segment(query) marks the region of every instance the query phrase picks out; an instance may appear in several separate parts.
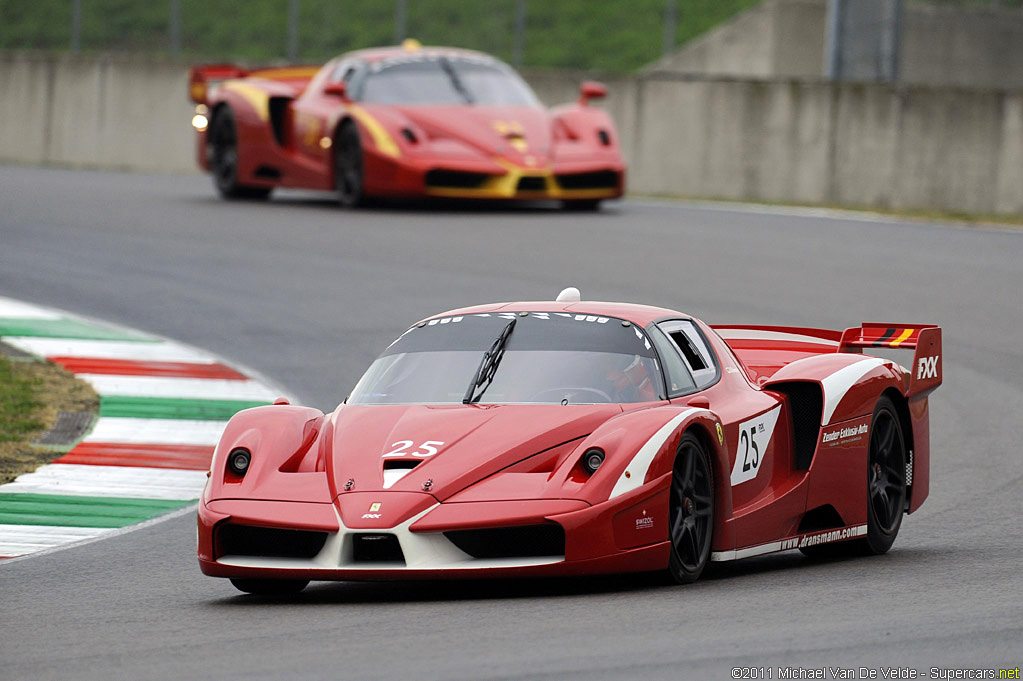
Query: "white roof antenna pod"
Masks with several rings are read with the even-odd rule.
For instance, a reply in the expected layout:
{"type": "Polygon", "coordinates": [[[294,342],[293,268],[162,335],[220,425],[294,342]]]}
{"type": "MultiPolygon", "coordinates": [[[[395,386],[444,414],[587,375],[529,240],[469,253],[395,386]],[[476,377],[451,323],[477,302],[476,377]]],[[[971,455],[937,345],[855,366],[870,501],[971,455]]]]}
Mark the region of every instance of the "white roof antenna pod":
{"type": "Polygon", "coordinates": [[[567,287],[560,292],[556,298],[556,302],[570,303],[571,302],[580,302],[581,298],[581,294],[578,288],[574,287],[567,287]]]}

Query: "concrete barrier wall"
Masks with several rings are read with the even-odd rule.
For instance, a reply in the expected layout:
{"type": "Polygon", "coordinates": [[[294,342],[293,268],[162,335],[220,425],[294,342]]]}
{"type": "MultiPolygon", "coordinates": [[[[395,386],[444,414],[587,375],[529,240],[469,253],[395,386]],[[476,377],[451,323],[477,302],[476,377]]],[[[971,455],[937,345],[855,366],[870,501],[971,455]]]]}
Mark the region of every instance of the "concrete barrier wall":
{"type": "MultiPolygon", "coordinates": [[[[676,78],[647,76],[607,79],[611,94],[604,104],[617,122],[630,169],[629,188],[637,193],[768,201],[817,203],[903,209],[935,209],[976,213],[1023,213],[1023,93],[924,87],[893,88],[877,85],[835,85],[813,80],[772,81],[676,78]]],[[[156,171],[189,172],[195,171],[191,108],[186,99],[186,70],[181,64],[124,58],[9,53],[0,55],[0,160],[156,171]]],[[[552,104],[576,99],[583,73],[525,73],[543,101],[552,104]]]]}

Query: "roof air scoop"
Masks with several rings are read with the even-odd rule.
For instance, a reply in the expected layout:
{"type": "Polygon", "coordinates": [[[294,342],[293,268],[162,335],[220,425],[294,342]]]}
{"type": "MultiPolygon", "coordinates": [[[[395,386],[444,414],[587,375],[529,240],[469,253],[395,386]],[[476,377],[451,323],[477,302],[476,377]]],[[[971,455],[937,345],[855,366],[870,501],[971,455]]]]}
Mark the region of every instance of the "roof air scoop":
{"type": "Polygon", "coordinates": [[[581,298],[581,294],[578,288],[574,287],[567,287],[560,292],[556,298],[556,302],[570,303],[571,302],[580,302],[581,298]]]}

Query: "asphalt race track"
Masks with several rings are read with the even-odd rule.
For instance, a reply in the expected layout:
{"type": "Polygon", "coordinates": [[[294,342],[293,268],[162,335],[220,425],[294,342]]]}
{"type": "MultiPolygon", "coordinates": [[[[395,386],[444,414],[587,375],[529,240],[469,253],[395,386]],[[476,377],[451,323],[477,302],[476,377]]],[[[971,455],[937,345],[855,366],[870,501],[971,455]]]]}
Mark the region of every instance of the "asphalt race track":
{"type": "Polygon", "coordinates": [[[293,602],[268,602],[240,595],[228,582],[201,576],[194,558],[194,518],[186,515],[111,539],[0,566],[0,679],[158,679],[729,679],[731,666],[896,666],[937,667],[1017,667],[1023,656],[1023,597],[1020,428],[1023,409],[1023,315],[1020,308],[1023,232],[660,202],[625,201],[590,216],[545,209],[381,208],[344,213],[323,197],[293,194],[260,205],[217,201],[206,178],[0,167],[0,293],[138,327],[203,347],[259,370],[309,404],[328,409],[344,397],[366,365],[391,339],[420,317],[452,307],[495,300],[552,299],[564,285],[579,285],[585,298],[648,302],[687,311],[711,322],[753,322],[844,327],[864,321],[936,322],[944,326],[944,386],[932,396],[932,492],[921,512],[907,518],[892,553],[878,558],[814,564],[794,552],[730,565],[691,587],[675,588],[636,576],[580,580],[383,584],[314,584],[293,602]]]}

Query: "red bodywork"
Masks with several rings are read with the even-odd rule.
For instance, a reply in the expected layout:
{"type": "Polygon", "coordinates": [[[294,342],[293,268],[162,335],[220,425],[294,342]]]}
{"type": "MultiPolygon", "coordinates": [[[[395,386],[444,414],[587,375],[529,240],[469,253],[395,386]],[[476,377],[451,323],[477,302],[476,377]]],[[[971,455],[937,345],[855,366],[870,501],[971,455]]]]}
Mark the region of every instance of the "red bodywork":
{"type": "Polygon", "coordinates": [[[338,84],[349,64],[362,65],[420,55],[486,55],[447,48],[384,48],[344,54],[321,67],[291,67],[247,71],[231,65],[209,65],[192,68],[188,93],[197,106],[197,161],[204,170],[211,170],[206,128],[226,106],[233,112],[237,128],[238,183],[255,188],[287,187],[326,190],[335,189],[335,143],[344,121],[356,123],[363,151],[364,195],[373,197],[413,198],[430,196],[475,199],[553,199],[578,202],[617,198],[623,194],[625,169],[612,120],[603,110],[588,105],[589,99],[604,96],[604,88],[597,83],[583,83],[579,102],[548,109],[538,106],[409,106],[353,102],[338,84]]]}
{"type": "Polygon", "coordinates": [[[892,398],[903,422],[912,468],[906,511],[916,511],[929,493],[928,394],[941,383],[941,333],[939,327],[868,323],[843,332],[802,328],[708,325],[675,311],[626,303],[540,303],[494,304],[454,311],[433,318],[489,313],[563,313],[605,316],[644,328],[670,320],[692,320],[706,340],[719,371],[708,386],[683,398],[634,404],[554,405],[513,404],[340,406],[332,413],[286,404],[241,411],[230,421],[216,450],[198,512],[198,557],[203,572],[214,576],[344,580],[513,575],[553,575],[658,570],[668,566],[668,487],[677,446],[684,433],[694,432],[712,456],[715,494],[712,560],[728,560],[797,547],[808,540],[840,540],[862,535],[867,523],[867,456],[872,413],[882,394],[892,398]],[[563,547],[552,555],[488,557],[452,539],[475,531],[526,527],[563,531],[563,547]],[[239,541],[224,539],[238,527],[307,531],[319,541],[302,556],[270,548],[238,549],[239,541]],[[736,482],[742,429],[767,417],[773,425],[760,432],[760,464],[752,477],[736,482]],[[368,538],[394,537],[402,552],[402,563],[376,559],[354,545],[368,538]],[[387,482],[387,470],[397,459],[384,456],[396,448],[425,454],[399,480],[387,482]],[[916,349],[911,370],[861,352],[868,347],[916,349]],[[249,471],[241,478],[227,470],[227,454],[240,446],[253,453],[249,471]],[[608,458],[590,475],[579,463],[584,451],[599,446],[608,458]],[[839,519],[824,528],[806,524],[812,511],[830,506],[839,519]]]}

